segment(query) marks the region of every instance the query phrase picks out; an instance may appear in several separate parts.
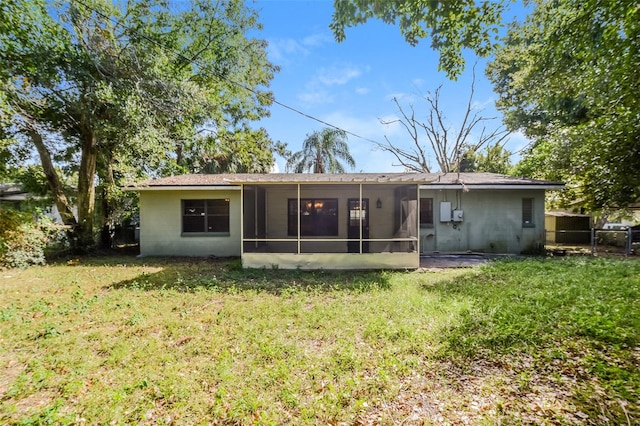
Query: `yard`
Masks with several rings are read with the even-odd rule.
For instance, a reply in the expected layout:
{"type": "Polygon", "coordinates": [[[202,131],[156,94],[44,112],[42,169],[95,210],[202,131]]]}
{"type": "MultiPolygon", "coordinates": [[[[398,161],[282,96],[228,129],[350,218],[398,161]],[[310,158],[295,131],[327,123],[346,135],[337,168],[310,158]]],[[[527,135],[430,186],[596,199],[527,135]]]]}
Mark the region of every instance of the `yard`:
{"type": "Polygon", "coordinates": [[[83,258],[49,266],[0,272],[0,422],[22,424],[172,424],[531,424],[637,424],[640,420],[640,262],[615,259],[572,258],[501,261],[469,269],[453,269],[428,272],[310,272],[274,270],[241,270],[237,261],[117,258],[83,258]]]}

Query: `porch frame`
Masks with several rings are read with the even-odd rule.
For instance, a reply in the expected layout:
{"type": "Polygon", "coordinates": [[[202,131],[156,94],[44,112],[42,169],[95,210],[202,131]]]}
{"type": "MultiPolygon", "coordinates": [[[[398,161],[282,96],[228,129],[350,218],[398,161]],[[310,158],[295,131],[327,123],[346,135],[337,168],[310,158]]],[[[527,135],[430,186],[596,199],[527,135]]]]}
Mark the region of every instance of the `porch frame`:
{"type": "MultiPolygon", "coordinates": [[[[300,204],[302,186],[326,185],[328,183],[318,182],[303,183],[282,182],[281,185],[296,185],[296,196],[298,208],[297,220],[297,234],[295,238],[245,238],[245,217],[244,200],[245,186],[257,187],[274,185],[274,183],[241,183],[241,245],[241,257],[244,268],[254,268],[275,267],[285,269],[417,269],[419,265],[420,248],[419,227],[419,210],[414,216],[415,224],[412,225],[416,235],[411,237],[381,238],[363,238],[362,226],[363,220],[363,215],[359,215],[359,253],[302,253],[301,244],[305,242],[353,242],[354,238],[305,238],[301,237],[300,204]],[[257,253],[245,251],[245,243],[295,242],[297,247],[297,253],[257,253]],[[363,242],[415,243],[415,249],[411,252],[385,252],[363,253],[363,242]]],[[[369,182],[330,183],[336,187],[358,185],[358,199],[361,207],[363,198],[363,185],[371,186],[384,185],[412,186],[415,192],[416,208],[418,208],[420,189],[418,183],[394,182],[375,183],[369,182]]]]}

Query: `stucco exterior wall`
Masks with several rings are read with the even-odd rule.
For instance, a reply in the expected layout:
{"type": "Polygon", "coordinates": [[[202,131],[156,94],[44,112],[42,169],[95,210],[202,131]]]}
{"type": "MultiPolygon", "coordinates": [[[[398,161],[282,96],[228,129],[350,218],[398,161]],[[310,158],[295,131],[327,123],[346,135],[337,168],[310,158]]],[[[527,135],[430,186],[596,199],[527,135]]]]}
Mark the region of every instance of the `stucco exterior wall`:
{"type": "Polygon", "coordinates": [[[141,223],[140,238],[140,252],[142,256],[218,256],[222,257],[233,256],[241,256],[241,215],[240,206],[241,190],[199,190],[197,191],[140,191],[140,219],[141,223]],[[221,236],[207,236],[182,234],[182,209],[181,200],[190,199],[220,199],[229,198],[230,218],[230,230],[229,235],[221,236]]]}
{"type": "Polygon", "coordinates": [[[433,198],[434,218],[434,227],[420,227],[421,253],[429,253],[434,251],[447,252],[475,251],[493,253],[529,253],[541,249],[544,244],[544,229],[545,225],[544,206],[544,190],[471,190],[467,193],[460,190],[441,190],[421,189],[420,198],[433,198]],[[464,216],[463,222],[440,222],[440,204],[443,200],[451,202],[451,210],[463,210],[464,216]],[[522,198],[533,198],[533,225],[525,227],[522,223],[522,198]]]}

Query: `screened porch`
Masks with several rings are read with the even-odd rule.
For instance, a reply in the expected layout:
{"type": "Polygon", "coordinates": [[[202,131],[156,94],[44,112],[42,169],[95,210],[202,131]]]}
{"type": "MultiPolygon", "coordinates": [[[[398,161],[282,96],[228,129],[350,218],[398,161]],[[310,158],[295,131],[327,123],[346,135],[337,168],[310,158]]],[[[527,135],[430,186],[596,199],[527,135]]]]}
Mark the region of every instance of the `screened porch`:
{"type": "Polygon", "coordinates": [[[284,268],[325,268],[330,269],[353,268],[415,268],[419,265],[418,228],[418,184],[332,183],[257,183],[242,185],[242,256],[244,265],[250,267],[267,267],[277,265],[284,268]]]}

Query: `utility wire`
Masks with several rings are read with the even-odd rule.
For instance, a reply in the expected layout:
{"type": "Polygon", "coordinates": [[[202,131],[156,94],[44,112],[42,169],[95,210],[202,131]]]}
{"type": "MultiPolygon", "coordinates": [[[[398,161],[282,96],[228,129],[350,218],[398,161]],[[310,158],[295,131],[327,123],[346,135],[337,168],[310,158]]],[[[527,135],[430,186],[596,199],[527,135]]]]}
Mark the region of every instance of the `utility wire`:
{"type": "MultiPolygon", "coordinates": [[[[86,9],[96,14],[118,26],[125,28],[141,38],[174,55],[176,58],[201,67],[206,70],[208,65],[203,63],[196,58],[191,59],[163,44],[155,40],[150,37],[140,33],[123,23],[80,0],[69,0],[69,3],[76,3],[82,6],[86,9]]],[[[380,142],[367,138],[323,120],[277,100],[272,96],[273,103],[300,115],[304,117],[340,131],[357,138],[381,146],[380,142]]],[[[260,93],[244,84],[231,79],[225,76],[216,73],[209,70],[212,75],[220,80],[223,80],[231,84],[241,88],[257,96],[262,96],[260,93]]]]}

